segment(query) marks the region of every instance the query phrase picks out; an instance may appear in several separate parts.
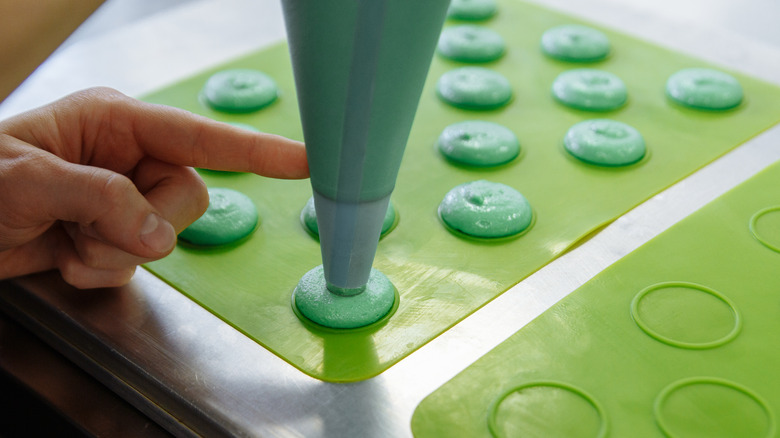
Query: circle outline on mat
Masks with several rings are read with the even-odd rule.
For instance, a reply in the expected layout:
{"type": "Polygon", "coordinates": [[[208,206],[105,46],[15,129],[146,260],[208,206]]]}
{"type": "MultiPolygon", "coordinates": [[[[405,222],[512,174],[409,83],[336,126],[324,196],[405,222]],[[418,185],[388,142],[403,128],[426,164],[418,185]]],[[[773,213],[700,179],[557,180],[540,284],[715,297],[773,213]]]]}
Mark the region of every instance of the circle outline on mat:
{"type": "Polygon", "coordinates": [[[578,24],[565,24],[548,28],[542,35],[540,41],[540,46],[542,51],[546,56],[560,61],[586,63],[601,61],[607,58],[611,51],[611,43],[608,37],[601,31],[592,27],[578,24]],[[585,57],[576,55],[577,48],[567,47],[558,44],[560,34],[573,30],[579,31],[580,37],[584,34],[590,38],[590,42],[598,46],[593,49],[593,55],[585,57]]]}
{"type": "Polygon", "coordinates": [[[742,326],[742,316],[735,304],[729,298],[715,290],[699,284],[689,282],[673,281],[659,283],[646,287],[634,296],[631,303],[631,316],[637,326],[650,337],[668,345],[680,348],[696,350],[714,348],[725,344],[731,341],[740,333],[742,326]],[[727,334],[722,337],[712,341],[706,342],[691,342],[679,341],[661,334],[652,329],[639,315],[639,305],[641,300],[650,293],[656,290],[673,287],[692,289],[706,293],[713,296],[725,304],[729,307],[734,317],[734,322],[732,330],[727,334]]]}
{"type": "Polygon", "coordinates": [[[519,385],[513,386],[499,395],[491,404],[488,411],[488,428],[492,436],[496,438],[501,438],[502,436],[499,432],[497,422],[497,416],[499,407],[502,402],[513,393],[522,391],[524,389],[539,387],[545,387],[561,389],[572,393],[580,397],[595,409],[600,421],[600,426],[597,438],[602,438],[606,437],[609,428],[605,411],[598,401],[585,391],[572,385],[559,381],[549,380],[547,381],[534,381],[519,385]]]}
{"type": "Polygon", "coordinates": [[[308,302],[314,302],[321,301],[324,297],[333,298],[337,301],[350,300],[360,300],[369,295],[364,291],[355,295],[345,296],[335,294],[327,288],[323,273],[323,265],[319,265],[305,273],[293,290],[292,295],[293,312],[306,324],[311,328],[322,330],[330,329],[334,332],[342,333],[346,330],[368,330],[387,321],[397,308],[400,298],[397,288],[383,273],[373,267],[368,281],[369,286],[372,282],[388,283],[392,290],[390,294],[382,290],[377,290],[375,295],[386,299],[388,295],[392,295],[393,300],[385,312],[373,321],[360,325],[354,325],[355,321],[348,318],[333,322],[334,326],[323,324],[317,321],[300,308],[298,299],[302,297],[301,284],[306,277],[316,276],[317,290],[307,292],[303,295],[308,296],[308,302]]]}
{"type": "MultiPolygon", "coordinates": [[[[501,243],[506,241],[513,240],[524,235],[531,230],[535,224],[536,218],[536,214],[533,207],[524,195],[512,187],[504,184],[485,180],[476,180],[460,184],[448,191],[444,198],[439,205],[437,212],[440,221],[449,232],[459,237],[465,238],[484,243],[488,242],[493,243],[501,243]],[[444,203],[449,195],[453,192],[465,186],[468,186],[479,182],[484,182],[493,185],[499,185],[507,187],[518,194],[525,202],[531,216],[529,221],[525,228],[515,233],[497,236],[482,236],[470,234],[451,225],[444,217],[442,213],[444,203]]],[[[460,195],[458,199],[464,199],[460,195]]]]}
{"type": "Polygon", "coordinates": [[[560,103],[571,108],[588,111],[607,112],[616,110],[624,106],[628,101],[627,87],[620,77],[608,71],[590,68],[578,68],[565,71],[559,74],[553,82],[551,89],[553,97],[560,103]],[[607,81],[609,87],[588,85],[584,78],[587,76],[591,78],[596,77],[607,81]],[[577,86],[585,83],[585,88],[577,86]]]}
{"type": "Polygon", "coordinates": [[[280,90],[277,83],[267,74],[259,70],[248,68],[237,68],[219,71],[210,76],[206,81],[202,90],[202,95],[207,104],[213,109],[227,113],[248,113],[260,110],[272,104],[278,99],[280,90]],[[261,85],[254,84],[252,88],[258,88],[253,94],[239,95],[240,90],[232,85],[237,75],[249,76],[261,85]]]}
{"type": "Polygon", "coordinates": [[[768,438],[774,437],[776,428],[776,421],[772,412],[767,403],[757,393],[750,389],[737,383],[718,377],[708,377],[691,377],[681,379],[666,386],[655,399],[653,407],[653,411],[656,423],[663,433],[668,437],[674,437],[673,433],[669,431],[669,426],[664,422],[661,410],[668,398],[673,392],[682,388],[699,384],[707,384],[716,385],[735,390],[745,395],[757,403],[765,413],[769,423],[768,432],[765,436],[768,438]]]}
{"type": "Polygon", "coordinates": [[[780,246],[775,245],[771,243],[766,239],[760,236],[757,227],[757,221],[764,215],[771,212],[780,211],[780,206],[771,206],[762,209],[752,215],[749,222],[749,229],[754,237],[762,244],[768,248],[776,252],[780,252],[780,246]]]}
{"type": "Polygon", "coordinates": [[[497,109],[506,105],[513,99],[513,93],[511,84],[504,75],[494,70],[483,67],[469,66],[452,69],[446,72],[440,77],[436,84],[436,92],[440,99],[450,105],[458,108],[470,110],[490,110],[497,109]],[[469,85],[475,84],[473,80],[462,80],[462,75],[471,75],[482,81],[481,89],[475,90],[469,90],[462,86],[465,83],[469,85]],[[488,86],[484,87],[487,82],[488,86]]]}
{"type": "Polygon", "coordinates": [[[744,99],[744,91],[738,80],[733,76],[722,71],[710,68],[684,68],[670,75],[665,84],[665,90],[667,97],[675,103],[684,107],[698,110],[713,111],[727,111],[739,107],[744,99]],[[683,85],[687,82],[696,80],[702,77],[701,75],[708,75],[718,78],[725,87],[721,91],[719,96],[697,96],[697,89],[686,89],[683,85]],[[718,101],[722,102],[716,105],[718,101]]]}
{"type": "Polygon", "coordinates": [[[494,122],[472,119],[450,124],[443,129],[436,142],[436,148],[448,161],[471,168],[489,168],[501,166],[510,163],[519,157],[521,151],[519,140],[514,132],[505,126],[494,122]],[[499,149],[503,143],[511,143],[506,154],[501,155],[502,158],[487,162],[484,158],[474,158],[478,153],[480,148],[472,148],[461,145],[473,139],[460,140],[464,133],[473,136],[474,133],[481,134],[485,133],[492,134],[493,145],[499,144],[498,148],[494,146],[484,149],[499,149]]]}
{"type": "Polygon", "coordinates": [[[236,244],[240,243],[252,236],[259,227],[261,222],[259,212],[255,204],[248,196],[241,192],[230,188],[222,187],[213,187],[208,189],[210,201],[210,205],[216,191],[230,194],[231,198],[230,203],[234,205],[237,198],[244,206],[251,205],[254,219],[254,224],[250,227],[242,227],[240,232],[222,233],[225,227],[219,228],[220,234],[215,238],[213,234],[206,240],[212,243],[203,243],[204,239],[196,237],[195,239],[187,238],[187,230],[195,226],[189,233],[195,232],[203,235],[202,231],[197,231],[198,226],[197,222],[205,217],[208,213],[208,208],[201,217],[179,233],[177,241],[180,243],[193,248],[212,248],[236,244]],[[238,237],[231,237],[234,235],[238,235],[238,237]]]}
{"type": "Polygon", "coordinates": [[[438,53],[448,59],[459,62],[476,63],[489,63],[502,57],[506,51],[506,43],[500,34],[487,27],[473,24],[463,24],[461,25],[445,27],[442,31],[437,46],[438,53]],[[462,37],[469,34],[477,36],[471,39],[462,37]]]}
{"type": "Polygon", "coordinates": [[[600,118],[595,119],[589,119],[576,123],[568,129],[564,137],[563,144],[563,148],[567,155],[574,158],[579,162],[601,167],[612,168],[623,168],[643,162],[650,155],[646,145],[644,138],[638,130],[632,126],[625,123],[610,119],[600,118]],[[635,133],[638,138],[641,142],[642,155],[634,160],[615,163],[604,161],[589,160],[580,156],[586,154],[578,153],[574,153],[570,148],[569,141],[570,133],[573,137],[579,129],[582,129],[590,123],[604,122],[604,121],[624,127],[626,127],[629,133],[635,133]]]}

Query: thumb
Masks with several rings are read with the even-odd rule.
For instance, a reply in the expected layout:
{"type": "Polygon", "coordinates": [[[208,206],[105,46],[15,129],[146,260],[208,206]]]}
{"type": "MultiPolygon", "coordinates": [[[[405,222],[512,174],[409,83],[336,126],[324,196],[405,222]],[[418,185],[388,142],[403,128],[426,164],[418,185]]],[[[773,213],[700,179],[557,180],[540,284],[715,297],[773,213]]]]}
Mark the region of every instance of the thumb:
{"type": "Polygon", "coordinates": [[[169,253],[176,243],[176,233],[173,226],[160,215],[138,190],[131,180],[125,176],[106,169],[70,163],[55,157],[56,172],[48,172],[45,184],[40,185],[41,189],[37,198],[51,220],[60,220],[78,223],[83,233],[128,253],[144,258],[159,258],[169,253]]]}

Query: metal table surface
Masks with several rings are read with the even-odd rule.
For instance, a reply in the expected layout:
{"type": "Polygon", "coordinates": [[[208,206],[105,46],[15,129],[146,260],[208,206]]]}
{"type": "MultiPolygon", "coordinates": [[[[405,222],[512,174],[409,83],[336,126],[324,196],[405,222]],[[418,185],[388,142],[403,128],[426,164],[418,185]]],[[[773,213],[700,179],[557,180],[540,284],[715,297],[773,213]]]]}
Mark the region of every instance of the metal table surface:
{"type": "MultiPolygon", "coordinates": [[[[414,409],[423,398],[597,273],[684,217],[780,158],[780,124],[759,136],[624,215],[577,248],[560,257],[379,376],[363,382],[347,384],[325,383],[304,375],[144,270],[140,270],[130,285],[116,289],[80,291],[68,287],[54,272],[0,283],[0,307],[52,347],[168,431],[181,436],[281,436],[332,437],[411,436],[410,421],[414,409]]],[[[109,85],[131,95],[141,95],[285,37],[280,6],[276,0],[200,0],[169,9],[94,38],[71,44],[54,54],[34,75],[0,106],[0,119],[92,85],[109,85]]],[[[639,0],[535,0],[549,6],[780,85],[780,3],[770,0],[659,0],[646,4],[639,0]]],[[[68,403],[57,403],[63,393],[85,391],[76,376],[72,382],[62,382],[58,391],[43,395],[65,411],[68,403]]],[[[1,366],[9,364],[11,331],[3,330],[1,366]]],[[[143,420],[127,419],[127,425],[143,424],[143,420]]],[[[45,365],[65,366],[52,359],[45,365]]],[[[156,428],[149,428],[147,435],[159,434],[156,428]]]]}

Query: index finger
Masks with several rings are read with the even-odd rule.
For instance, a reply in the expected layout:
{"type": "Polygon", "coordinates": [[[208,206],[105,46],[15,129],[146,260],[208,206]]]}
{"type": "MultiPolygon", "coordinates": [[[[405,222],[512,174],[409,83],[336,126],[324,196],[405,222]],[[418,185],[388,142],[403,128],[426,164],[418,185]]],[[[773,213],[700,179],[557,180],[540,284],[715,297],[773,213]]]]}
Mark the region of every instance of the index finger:
{"type": "Polygon", "coordinates": [[[304,144],[278,135],[253,132],[216,121],[176,108],[129,99],[129,104],[124,106],[127,118],[132,124],[132,132],[139,146],[146,154],[163,161],[174,164],[217,170],[249,172],[271,177],[293,179],[309,177],[304,144]]]}

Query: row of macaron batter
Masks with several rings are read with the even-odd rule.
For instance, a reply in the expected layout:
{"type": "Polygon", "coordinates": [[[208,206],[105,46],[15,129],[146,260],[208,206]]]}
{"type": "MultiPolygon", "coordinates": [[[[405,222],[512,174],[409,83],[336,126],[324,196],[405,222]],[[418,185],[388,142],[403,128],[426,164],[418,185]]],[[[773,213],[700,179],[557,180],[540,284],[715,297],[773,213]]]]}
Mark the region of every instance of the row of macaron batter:
{"type": "MultiPolygon", "coordinates": [[[[529,229],[533,222],[533,210],[523,195],[513,188],[503,184],[482,180],[458,185],[446,195],[439,208],[439,216],[450,231],[480,238],[499,238],[518,235],[529,229]]],[[[447,27],[443,30],[437,49],[439,55],[458,62],[482,64],[500,59],[506,53],[506,45],[500,34],[476,22],[492,18],[498,11],[495,0],[455,0],[448,11],[451,18],[473,22],[447,27]]],[[[625,166],[638,162],[647,153],[644,141],[639,131],[624,123],[602,117],[577,123],[568,130],[563,141],[565,149],[579,160],[596,166],[625,166]]],[[[450,125],[444,129],[437,143],[438,148],[447,159],[467,166],[490,167],[508,163],[519,155],[520,144],[513,130],[499,124],[481,120],[470,120],[450,125]]],[[[179,236],[192,244],[209,246],[226,244],[249,235],[257,227],[258,217],[250,198],[229,189],[213,189],[212,201],[205,215],[179,236]]],[[[485,67],[471,65],[446,72],[437,83],[437,96],[454,107],[471,110],[493,110],[508,104],[513,96],[509,81],[500,73],[485,67]]],[[[552,96],[563,105],[582,110],[600,112],[617,110],[627,102],[628,91],[622,80],[611,72],[590,68],[575,68],[562,73],[553,81],[552,96]]],[[[220,71],[208,79],[203,90],[204,100],[216,110],[233,113],[255,112],[267,106],[278,98],[278,88],[272,78],[259,71],[248,69],[220,71]]],[[[699,68],[681,70],[667,79],[666,92],[672,101],[688,107],[705,110],[726,110],[738,106],[742,100],[742,88],[735,78],[720,71],[699,68]]],[[[541,36],[540,47],[546,56],[562,61],[580,64],[601,61],[610,54],[610,41],[601,31],[582,25],[563,25],[551,28],[541,36]]],[[[317,228],[313,202],[309,201],[302,211],[301,219],[307,230],[316,237],[317,228]]],[[[391,202],[382,231],[384,235],[392,229],[397,214],[391,202]]],[[[247,125],[238,125],[247,129],[256,129],[247,125]]]]}
{"type": "MultiPolygon", "coordinates": [[[[495,0],[454,0],[450,9],[450,18],[472,22],[447,27],[442,31],[437,50],[440,55],[453,61],[472,64],[451,70],[440,77],[436,85],[437,94],[441,100],[454,107],[469,110],[494,110],[509,104],[513,93],[509,81],[501,74],[489,68],[473,65],[493,62],[505,55],[506,45],[500,34],[477,22],[488,20],[499,12],[495,0]]],[[[492,238],[518,235],[526,231],[533,223],[532,209],[525,198],[511,186],[485,181],[476,181],[456,187],[448,194],[438,210],[442,220],[454,230],[471,236],[492,238]]],[[[628,124],[605,118],[596,118],[580,122],[571,127],[563,138],[564,147],[572,156],[590,165],[614,167],[631,165],[641,160],[646,154],[645,142],[640,132],[628,124]]],[[[439,150],[450,160],[467,166],[490,167],[508,163],[519,155],[519,142],[511,129],[496,123],[479,120],[471,120],[447,126],[438,140],[439,150]]],[[[563,105],[583,111],[604,112],[620,109],[628,100],[628,91],[624,83],[616,74],[593,68],[575,68],[563,72],[554,79],[551,89],[551,96],[563,105]]],[[[742,102],[743,92],[739,82],[730,75],[713,69],[689,68],[674,73],[666,82],[666,95],[677,104],[700,110],[720,111],[735,108],[742,102]]],[[[550,28],[541,35],[540,43],[541,53],[553,59],[580,65],[604,60],[610,55],[611,43],[605,34],[589,26],[569,24],[550,28]]]]}

